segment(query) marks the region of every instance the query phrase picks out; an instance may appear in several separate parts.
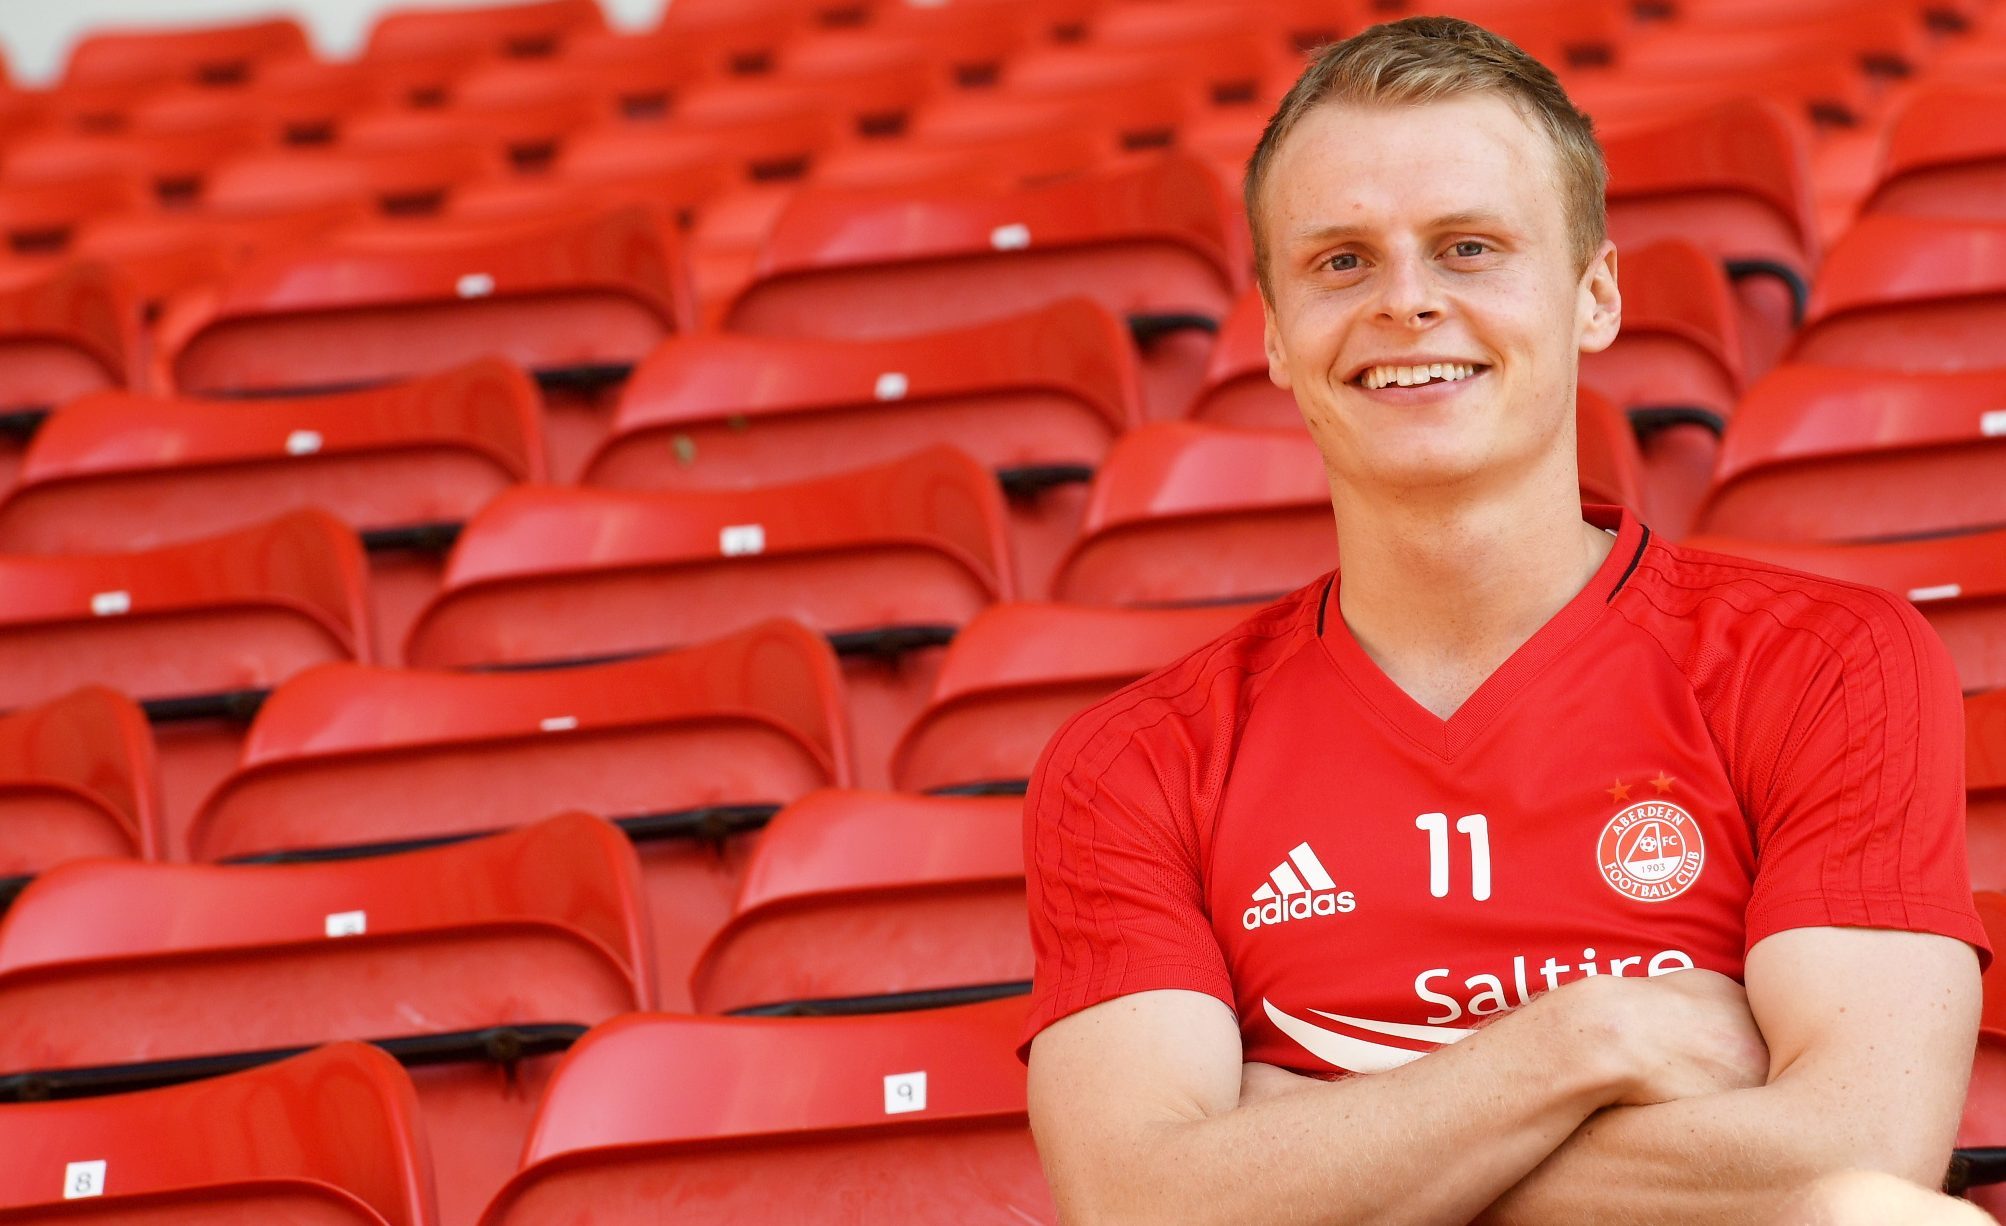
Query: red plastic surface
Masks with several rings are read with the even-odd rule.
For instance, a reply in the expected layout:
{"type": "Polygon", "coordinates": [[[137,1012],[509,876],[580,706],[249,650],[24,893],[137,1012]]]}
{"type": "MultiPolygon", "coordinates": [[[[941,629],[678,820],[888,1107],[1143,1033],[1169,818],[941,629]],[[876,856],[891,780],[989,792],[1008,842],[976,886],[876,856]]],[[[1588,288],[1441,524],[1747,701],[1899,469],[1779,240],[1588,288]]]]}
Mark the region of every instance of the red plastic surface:
{"type": "Polygon", "coordinates": [[[435,142],[415,147],[362,151],[340,147],[251,154],[222,163],[207,177],[204,204],[211,213],[230,218],[267,216],[342,205],[362,214],[381,212],[402,215],[439,213],[461,184],[503,173],[507,164],[503,151],[467,137],[448,134],[435,142]]]}
{"type": "Polygon", "coordinates": [[[1015,797],[925,798],[887,792],[824,790],[806,796],[779,813],[759,838],[729,923],[709,942],[690,979],[696,1009],[711,1014],[780,1003],[865,997],[1028,982],[1033,971],[1025,910],[1021,801],[1015,797]]]}
{"type": "MultiPolygon", "coordinates": [[[[1103,310],[1085,300],[1070,300],[1027,315],[940,333],[867,341],[800,340],[712,334],[670,340],[646,360],[626,385],[612,432],[585,467],[584,483],[611,488],[739,488],[808,478],[897,458],[929,444],[953,444],[993,469],[1042,464],[1098,465],[1112,440],[1139,417],[1137,380],[1125,330],[1103,310]]],[[[1014,551],[1025,591],[1042,591],[1057,557],[1076,533],[1085,500],[1084,484],[1062,484],[1009,502],[1014,551]]]]}
{"type": "Polygon", "coordinates": [[[1888,122],[1873,193],[1862,208],[1864,212],[1916,216],[2006,219],[2006,136],[1991,119],[2006,108],[2006,89],[1997,85],[1922,84],[1908,96],[1888,122]]]}
{"type": "Polygon", "coordinates": [[[436,55],[443,52],[474,51],[528,59],[555,53],[569,38],[606,29],[604,15],[596,0],[535,0],[531,2],[452,8],[410,6],[384,10],[371,28],[364,54],[367,59],[398,59],[436,55]]]}
{"type": "Polygon", "coordinates": [[[305,31],[298,21],[288,17],[195,28],[104,30],[84,36],[70,52],[62,78],[65,87],[182,81],[211,86],[240,85],[251,78],[262,61],[311,55],[305,31]]]}
{"type": "Polygon", "coordinates": [[[1738,538],[1696,537],[1686,542],[1688,547],[1747,557],[1886,590],[1911,600],[1944,640],[1966,693],[2006,686],[2006,529],[1962,535],[1891,543],[1841,544],[1759,541],[1738,538]]]}
{"type": "Polygon", "coordinates": [[[1862,218],[1835,244],[1813,289],[1807,325],[1791,350],[1792,360],[1832,365],[1870,366],[1912,372],[1996,369],[2006,364],[1997,340],[2006,324],[2006,221],[1961,220],[1875,215],[1862,218]]]}
{"type": "Polygon", "coordinates": [[[315,1226],[428,1226],[436,1220],[432,1168],[423,1144],[412,1080],[390,1056],[362,1043],[335,1043],[277,1063],[169,1088],[84,1099],[0,1105],[0,1214],[39,1210],[52,1220],[160,1224],[200,1221],[235,1226],[278,1221],[315,1226]]]}
{"type": "Polygon", "coordinates": [[[890,1221],[920,1225],[1052,1223],[1058,1220],[1025,1123],[1024,1073],[1012,1050],[1027,1010],[1023,997],[958,1008],[881,1016],[774,1020],[651,1016],[617,1020],[581,1041],[552,1084],[525,1155],[524,1169],[488,1210],[483,1226],[517,1226],[558,1221],[599,1226],[655,1215],[693,1222],[784,1221],[805,1224],[890,1221]],[[888,1114],[887,1107],[918,1101],[897,1091],[925,1073],[924,1108],[888,1114]],[[636,1084],[679,1086],[679,1094],[634,1093],[636,1084]]]}
{"type": "MultiPolygon", "coordinates": [[[[1089,296],[1122,316],[1138,312],[1223,316],[1241,284],[1227,238],[1227,212],[1221,185],[1196,161],[1168,153],[1018,191],[976,194],[949,185],[844,191],[804,189],[783,210],[760,257],[755,281],[728,308],[730,329],[771,334],[865,338],[932,330],[1017,313],[1067,296],[1089,296]]],[[[1145,353],[1151,414],[1170,417],[1183,409],[1202,371],[1209,335],[1186,331],[1159,338],[1145,353]]]]}
{"type": "Polygon", "coordinates": [[[531,369],[636,361],[665,336],[688,327],[692,317],[674,248],[647,212],[624,209],[519,222],[438,220],[355,228],[313,246],[277,253],[254,262],[215,292],[183,300],[162,319],[158,331],[164,378],[186,392],[219,392],[340,387],[436,371],[494,354],[531,369]]]}
{"type": "Polygon", "coordinates": [[[955,637],[926,708],[900,739],[890,764],[893,785],[914,792],[975,783],[1028,779],[1045,744],[1069,716],[1225,633],[1258,606],[1227,604],[1181,609],[1134,610],[1052,604],[1004,603],[983,610],[955,637]]]}
{"type": "MultiPolygon", "coordinates": [[[[634,854],[623,835],[599,820],[571,813],[519,831],[431,850],[334,863],[221,867],[97,861],[62,866],[35,880],[0,923],[0,1004],[10,1021],[0,1039],[0,1068],[15,1070],[168,1059],[359,1038],[449,1033],[509,1024],[594,1023],[652,1003],[647,930],[634,854]]],[[[414,1071],[438,1174],[442,1223],[467,1223],[514,1168],[531,1111],[555,1058],[537,1056],[514,1065],[446,1064],[414,1071]]]]}
{"type": "Polygon", "coordinates": [[[108,268],[96,262],[68,262],[49,270],[32,266],[0,272],[0,409],[49,408],[93,391],[128,386],[130,360],[138,335],[138,311],[108,268]]]}
{"type": "Polygon", "coordinates": [[[163,841],[154,739],[142,710],[122,693],[91,685],[48,702],[0,718],[0,876],[36,873],[64,861],[92,856],[157,858],[163,841]]]}
{"type": "Polygon", "coordinates": [[[1336,545],[1327,478],[1315,445],[1303,430],[1261,430],[1203,426],[1192,423],[1157,423],[1134,430],[1117,442],[1095,480],[1080,538],[1061,565],[1052,587],[1055,599],[1090,604],[1160,605],[1255,599],[1292,590],[1335,563],[1336,545]]]}
{"type": "Polygon", "coordinates": [[[1995,478],[2006,446],[2006,371],[1941,374],[1909,374],[1790,364],[1774,370],[1752,389],[1728,430],[1700,524],[1703,531],[1728,536],[1836,541],[1904,537],[2006,524],[2006,491],[1995,478]]]}

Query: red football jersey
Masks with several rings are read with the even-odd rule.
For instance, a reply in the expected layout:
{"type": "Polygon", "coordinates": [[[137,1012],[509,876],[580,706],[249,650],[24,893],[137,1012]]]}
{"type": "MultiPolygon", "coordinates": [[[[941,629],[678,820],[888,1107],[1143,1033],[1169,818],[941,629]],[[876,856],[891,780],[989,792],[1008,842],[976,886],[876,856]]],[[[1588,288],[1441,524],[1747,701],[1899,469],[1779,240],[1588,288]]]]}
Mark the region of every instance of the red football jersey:
{"type": "Polygon", "coordinates": [[[1964,848],[1963,733],[1959,689],[1946,650],[1911,605],[1889,593],[1666,544],[1626,514],[1591,507],[1589,520],[1618,530],[1611,554],[1590,582],[1445,721],[1414,701],[1371,662],[1337,613],[1335,573],[1270,607],[1220,639],[1073,718],[1045,750],[1026,802],[1026,849],[1037,970],[1028,1040],[1056,1019],[1117,995],[1171,987],[1211,993],[1236,1011],[1246,1058],[1319,1074],[1387,1070],[1470,1032],[1472,1025],[1581,975],[1646,975],[1699,966],[1740,979],[1747,950],[1770,934],[1798,926],[1863,926],[1942,933],[1987,950],[1970,894],[1964,848]]]}

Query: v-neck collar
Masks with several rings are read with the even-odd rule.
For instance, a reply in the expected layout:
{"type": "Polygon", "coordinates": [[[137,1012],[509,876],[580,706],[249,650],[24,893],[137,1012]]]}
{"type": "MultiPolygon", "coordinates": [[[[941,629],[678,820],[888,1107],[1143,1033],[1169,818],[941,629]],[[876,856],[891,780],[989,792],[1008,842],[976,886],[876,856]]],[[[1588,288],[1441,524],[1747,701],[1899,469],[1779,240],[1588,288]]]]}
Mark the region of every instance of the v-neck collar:
{"type": "Polygon", "coordinates": [[[1446,721],[1422,705],[1385,674],[1358,643],[1336,607],[1341,568],[1327,579],[1318,614],[1318,639],[1325,656],[1365,704],[1412,741],[1443,759],[1453,758],[1481,734],[1541,670],[1577,640],[1605,610],[1639,563],[1650,538],[1649,530],[1624,508],[1583,506],[1583,519],[1595,527],[1616,530],[1613,548],[1586,585],[1481,683],[1446,721]]]}

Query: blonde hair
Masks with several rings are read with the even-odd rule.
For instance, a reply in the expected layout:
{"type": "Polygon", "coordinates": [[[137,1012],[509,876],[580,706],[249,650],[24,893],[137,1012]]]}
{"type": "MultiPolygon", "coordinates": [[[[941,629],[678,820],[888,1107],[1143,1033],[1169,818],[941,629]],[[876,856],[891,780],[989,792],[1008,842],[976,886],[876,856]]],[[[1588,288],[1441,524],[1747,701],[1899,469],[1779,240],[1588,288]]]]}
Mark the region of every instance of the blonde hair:
{"type": "Polygon", "coordinates": [[[1248,163],[1243,189],[1259,281],[1267,293],[1266,243],[1260,218],[1261,191],[1275,151],[1306,114],[1322,104],[1413,105],[1461,95],[1489,92],[1501,94],[1552,140],[1556,152],[1560,187],[1577,269],[1585,269],[1606,238],[1606,165],[1590,119],[1571,103],[1552,71],[1510,41],[1463,19],[1430,16],[1409,18],[1376,26],[1321,50],[1277,107],[1248,163]]]}

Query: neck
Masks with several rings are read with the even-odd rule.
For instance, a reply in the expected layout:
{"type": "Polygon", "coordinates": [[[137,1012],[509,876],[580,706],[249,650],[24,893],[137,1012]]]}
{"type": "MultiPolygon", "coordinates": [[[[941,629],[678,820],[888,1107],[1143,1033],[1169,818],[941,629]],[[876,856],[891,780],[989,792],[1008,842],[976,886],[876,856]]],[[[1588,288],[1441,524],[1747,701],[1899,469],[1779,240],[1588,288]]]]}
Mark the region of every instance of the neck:
{"type": "Polygon", "coordinates": [[[1446,718],[1493,671],[1583,589],[1609,553],[1614,538],[1582,521],[1570,449],[1565,474],[1545,473],[1474,499],[1463,493],[1427,493],[1349,490],[1332,481],[1340,544],[1339,611],[1357,642],[1386,674],[1423,705],[1446,718]]]}

